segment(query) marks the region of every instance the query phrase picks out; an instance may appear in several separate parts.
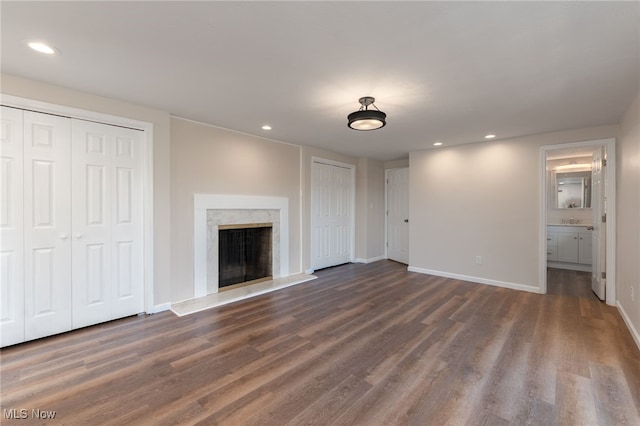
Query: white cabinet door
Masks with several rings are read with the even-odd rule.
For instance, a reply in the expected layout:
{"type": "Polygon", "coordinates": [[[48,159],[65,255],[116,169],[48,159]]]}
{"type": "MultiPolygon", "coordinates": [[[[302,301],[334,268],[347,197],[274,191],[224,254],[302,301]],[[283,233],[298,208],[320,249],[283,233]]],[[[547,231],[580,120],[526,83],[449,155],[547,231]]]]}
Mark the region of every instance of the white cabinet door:
{"type": "Polygon", "coordinates": [[[23,111],[3,106],[1,110],[0,127],[0,187],[0,290],[0,346],[6,346],[24,341],[24,284],[23,201],[23,111]]]}
{"type": "Polygon", "coordinates": [[[578,235],[579,241],[578,239],[579,249],[579,263],[591,265],[592,263],[592,235],[589,233],[579,233],[578,235]]]}
{"type": "Polygon", "coordinates": [[[387,180],[387,258],[406,264],[409,264],[409,169],[407,168],[389,170],[387,180]]]}
{"type": "Polygon", "coordinates": [[[557,246],[557,236],[555,232],[548,231],[547,236],[547,261],[558,261],[557,246]]]}
{"type": "Polygon", "coordinates": [[[578,238],[577,233],[559,232],[557,235],[557,260],[563,262],[567,262],[578,263],[578,238]]]}
{"type": "Polygon", "coordinates": [[[77,120],[72,120],[72,181],[74,198],[72,208],[73,226],[73,327],[77,328],[138,313],[143,311],[143,265],[142,158],[142,131],[77,120]]]}
{"type": "Polygon", "coordinates": [[[25,305],[25,338],[28,340],[70,330],[71,326],[71,248],[70,235],[71,231],[70,190],[70,119],[57,116],[24,111],[24,229],[25,261],[24,276],[25,305]]]}
{"type": "Polygon", "coordinates": [[[353,192],[352,169],[316,162],[312,164],[312,246],[311,261],[313,270],[350,262],[351,258],[353,209],[353,192]]]}

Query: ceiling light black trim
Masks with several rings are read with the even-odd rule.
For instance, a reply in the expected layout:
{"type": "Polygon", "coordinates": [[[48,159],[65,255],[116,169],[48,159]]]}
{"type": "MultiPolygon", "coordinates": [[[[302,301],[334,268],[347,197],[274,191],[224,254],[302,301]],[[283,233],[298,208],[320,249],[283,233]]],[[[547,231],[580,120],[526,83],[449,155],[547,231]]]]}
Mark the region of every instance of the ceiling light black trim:
{"type": "Polygon", "coordinates": [[[379,129],[386,125],[386,114],[378,109],[374,103],[376,98],[370,97],[363,97],[359,99],[361,105],[360,110],[353,112],[348,115],[348,127],[355,130],[362,131],[367,131],[379,129]],[[372,104],[375,110],[369,110],[368,106],[372,104]]]}

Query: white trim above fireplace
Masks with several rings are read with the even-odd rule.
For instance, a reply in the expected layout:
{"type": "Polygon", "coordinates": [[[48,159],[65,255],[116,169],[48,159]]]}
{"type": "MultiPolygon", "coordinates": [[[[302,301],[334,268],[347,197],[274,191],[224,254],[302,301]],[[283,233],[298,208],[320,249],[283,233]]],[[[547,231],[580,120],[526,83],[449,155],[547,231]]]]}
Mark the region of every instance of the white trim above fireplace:
{"type": "Polygon", "coordinates": [[[194,297],[202,297],[208,295],[207,284],[207,210],[255,210],[259,209],[272,210],[278,210],[280,215],[280,268],[279,273],[273,270],[274,276],[285,277],[289,276],[289,236],[288,213],[288,198],[284,197],[251,196],[239,195],[211,194],[194,194],[194,297]]]}

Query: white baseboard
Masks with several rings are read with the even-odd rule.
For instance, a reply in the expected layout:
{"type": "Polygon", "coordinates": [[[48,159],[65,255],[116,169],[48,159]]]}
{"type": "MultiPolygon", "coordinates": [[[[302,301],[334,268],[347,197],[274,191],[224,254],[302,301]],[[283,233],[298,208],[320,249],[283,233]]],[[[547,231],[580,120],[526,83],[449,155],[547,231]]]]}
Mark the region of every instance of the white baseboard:
{"type": "Polygon", "coordinates": [[[540,288],[528,285],[514,283],[495,280],[446,272],[427,269],[418,267],[408,266],[408,271],[448,278],[457,279],[477,283],[506,288],[540,294],[540,288]]]}
{"type": "Polygon", "coordinates": [[[635,342],[640,350],[640,333],[635,327],[621,304],[620,304],[618,300],[616,304],[620,313],[635,342]]]}
{"type": "Polygon", "coordinates": [[[355,263],[362,263],[366,264],[371,263],[385,259],[385,256],[380,256],[376,257],[367,259],[357,258],[352,261],[355,263]]]}
{"type": "Polygon", "coordinates": [[[153,314],[165,311],[170,310],[171,306],[171,303],[169,302],[161,304],[157,305],[154,305],[151,311],[146,313],[150,314],[153,314]]]}
{"type": "Polygon", "coordinates": [[[584,264],[578,264],[562,262],[552,261],[548,261],[546,266],[553,268],[578,271],[587,272],[592,272],[592,266],[584,264]]]}

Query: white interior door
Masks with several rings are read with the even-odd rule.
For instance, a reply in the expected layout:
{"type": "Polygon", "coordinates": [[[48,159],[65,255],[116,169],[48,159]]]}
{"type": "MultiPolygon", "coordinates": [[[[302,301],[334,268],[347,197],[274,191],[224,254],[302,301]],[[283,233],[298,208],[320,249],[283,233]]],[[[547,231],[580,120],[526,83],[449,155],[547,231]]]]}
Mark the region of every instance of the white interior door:
{"type": "Polygon", "coordinates": [[[592,290],[601,300],[605,300],[605,294],[606,282],[604,275],[606,268],[606,223],[602,220],[606,213],[605,173],[604,166],[605,152],[605,147],[600,147],[594,152],[592,170],[592,188],[591,195],[593,218],[592,245],[592,290]]]}
{"type": "Polygon", "coordinates": [[[73,327],[76,328],[138,313],[143,311],[143,268],[142,155],[142,131],[78,120],[72,120],[72,181],[74,198],[72,208],[73,226],[73,327]]]}
{"type": "Polygon", "coordinates": [[[0,231],[0,346],[6,346],[24,341],[24,285],[23,192],[23,111],[18,109],[3,107],[1,108],[0,129],[0,231]]]}
{"type": "Polygon", "coordinates": [[[409,168],[401,168],[399,169],[392,169],[387,172],[387,258],[406,264],[409,264],[409,168]]]}
{"type": "Polygon", "coordinates": [[[62,117],[28,111],[24,111],[24,236],[25,254],[24,258],[25,324],[25,338],[28,340],[71,330],[71,251],[70,235],[71,231],[70,190],[70,119],[62,117]]]}
{"type": "Polygon", "coordinates": [[[314,270],[350,262],[351,260],[353,228],[353,202],[354,198],[353,181],[353,169],[336,165],[322,163],[314,161],[312,165],[312,220],[311,263],[314,270]]]}

